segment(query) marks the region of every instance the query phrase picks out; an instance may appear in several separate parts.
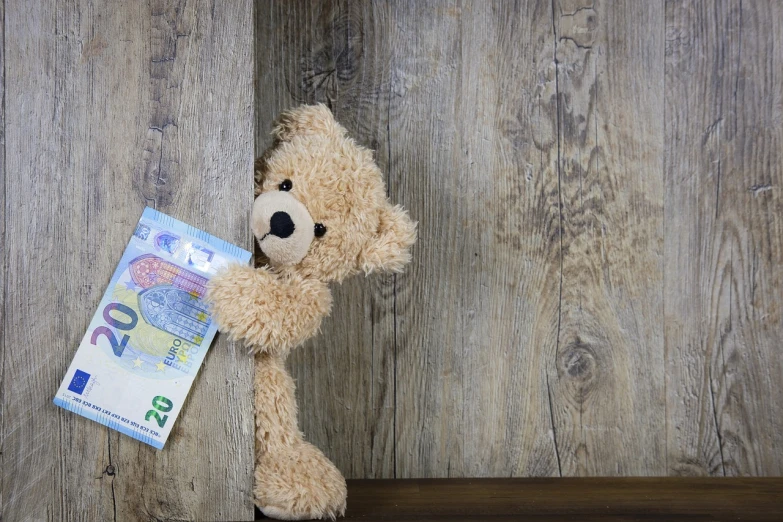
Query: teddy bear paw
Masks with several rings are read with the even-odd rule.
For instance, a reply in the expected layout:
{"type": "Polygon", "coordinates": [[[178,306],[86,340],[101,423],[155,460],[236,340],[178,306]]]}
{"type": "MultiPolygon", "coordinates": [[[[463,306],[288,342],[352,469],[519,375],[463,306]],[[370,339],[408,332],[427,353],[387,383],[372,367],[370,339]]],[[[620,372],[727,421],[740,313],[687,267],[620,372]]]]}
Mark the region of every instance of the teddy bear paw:
{"type": "Polygon", "coordinates": [[[282,520],[334,519],[344,515],[347,495],[346,482],[339,470],[313,445],[303,441],[294,445],[265,452],[257,462],[255,476],[256,480],[255,489],[256,504],[265,516],[282,520]]]}

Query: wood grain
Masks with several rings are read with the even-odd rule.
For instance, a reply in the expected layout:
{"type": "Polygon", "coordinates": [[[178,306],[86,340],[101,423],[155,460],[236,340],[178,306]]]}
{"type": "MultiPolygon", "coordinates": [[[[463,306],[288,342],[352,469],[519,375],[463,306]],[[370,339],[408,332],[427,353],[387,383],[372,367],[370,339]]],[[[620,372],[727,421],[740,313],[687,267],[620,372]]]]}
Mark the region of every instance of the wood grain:
{"type": "Polygon", "coordinates": [[[247,213],[252,201],[252,22],[250,1],[227,8],[203,2],[161,2],[100,5],[89,2],[10,2],[5,7],[6,166],[16,174],[5,180],[5,313],[3,317],[3,520],[251,519],[252,451],[251,360],[223,340],[215,343],[165,448],[161,452],[55,407],[51,401],[144,206],[148,204],[236,244],[250,246],[247,213]]]}
{"type": "MultiPolygon", "coordinates": [[[[269,133],[274,120],[282,110],[304,103],[326,102],[338,119],[360,143],[376,151],[376,159],[383,173],[388,170],[388,130],[389,44],[388,40],[389,6],[384,3],[358,2],[297,2],[265,2],[258,5],[257,19],[256,150],[259,155],[270,145],[269,133]]],[[[394,351],[395,341],[394,302],[395,278],[374,276],[368,279],[358,278],[334,287],[333,315],[323,323],[320,335],[292,353],[289,364],[297,384],[300,426],[308,440],[319,446],[347,477],[394,477],[394,351]]]]}
{"type": "Polygon", "coordinates": [[[420,222],[418,246],[397,292],[397,364],[396,459],[398,477],[559,475],[557,448],[553,437],[551,405],[547,393],[547,365],[556,341],[559,256],[556,156],[556,124],[551,7],[548,3],[442,3],[413,3],[395,10],[390,117],[392,198],[404,204],[420,222]]]}
{"type": "MultiPolygon", "coordinates": [[[[5,153],[5,42],[5,0],[0,0],[0,42],[4,42],[0,47],[0,325],[4,326],[6,285],[6,212],[7,200],[6,196],[5,153]]],[[[0,332],[0,434],[4,438],[5,431],[4,402],[5,362],[5,354],[6,350],[4,328],[0,332]]],[[[4,501],[3,476],[0,474],[0,517],[2,514],[4,501]]],[[[3,452],[3,439],[0,439],[0,469],[5,469],[5,456],[3,452]]]]}
{"type": "Polygon", "coordinates": [[[667,2],[666,76],[667,94],[666,117],[666,316],[669,472],[673,474],[752,475],[781,475],[783,463],[779,449],[783,443],[783,390],[780,385],[783,372],[783,310],[780,303],[783,284],[783,202],[780,191],[783,184],[783,86],[783,6],[776,2],[667,2]]]}
{"type": "Polygon", "coordinates": [[[347,481],[350,499],[346,520],[448,521],[461,522],[475,521],[562,520],[660,521],[685,520],[727,521],[731,520],[778,521],[783,515],[783,479],[647,478],[538,479],[362,480],[347,481]]]}
{"type": "Polygon", "coordinates": [[[663,360],[663,228],[663,5],[659,2],[600,2],[561,1],[554,4],[557,74],[558,140],[558,169],[561,209],[560,257],[560,312],[557,325],[558,340],[549,371],[557,439],[563,475],[656,475],[665,474],[665,414],[663,360]]]}
{"type": "MultiPolygon", "coordinates": [[[[0,315],[3,519],[244,519],[252,517],[251,361],[224,340],[214,346],[165,451],[156,451],[54,407],[50,402],[143,207],[148,204],[238,244],[248,245],[252,149],[263,152],[272,120],[283,108],[323,100],[359,141],[376,151],[392,199],[405,205],[421,226],[413,262],[404,276],[357,279],[335,289],[335,309],[321,336],[296,352],[290,363],[298,382],[302,429],[350,477],[434,477],[594,475],[783,475],[783,327],[783,156],[783,5],[761,0],[634,2],[539,0],[512,2],[266,2],[210,5],[203,0],[105,6],[81,1],[2,2],[0,212],[0,315]]],[[[673,483],[655,485],[662,510],[673,483]]],[[[733,493],[716,486],[716,502],[734,503],[733,493]]],[[[567,500],[568,481],[551,487],[567,500]]],[[[351,506],[372,506],[355,492],[351,506]]]]}

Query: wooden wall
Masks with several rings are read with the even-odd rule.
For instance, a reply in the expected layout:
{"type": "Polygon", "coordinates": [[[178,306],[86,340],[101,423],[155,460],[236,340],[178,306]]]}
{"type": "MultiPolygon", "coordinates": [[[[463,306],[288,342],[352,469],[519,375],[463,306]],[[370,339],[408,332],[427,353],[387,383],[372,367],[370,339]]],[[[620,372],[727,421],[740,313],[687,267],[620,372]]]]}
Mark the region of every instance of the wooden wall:
{"type": "Polygon", "coordinates": [[[302,429],[350,477],[661,475],[780,475],[783,471],[783,151],[783,3],[760,0],[706,1],[545,1],[317,2],[259,1],[256,13],[256,153],[265,149],[272,120],[280,110],[302,103],[324,102],[361,142],[375,150],[393,200],[404,204],[421,225],[413,262],[404,275],[354,280],[336,289],[334,312],[319,337],[293,354],[291,365],[298,382],[302,429]]]}
{"type": "Polygon", "coordinates": [[[247,217],[252,201],[253,126],[256,154],[267,146],[271,122],[280,110],[302,103],[325,102],[360,141],[375,150],[393,200],[404,204],[421,225],[410,269],[396,277],[358,278],[336,289],[335,312],[319,337],[292,355],[304,431],[350,477],[653,475],[782,475],[783,465],[783,3],[765,0],[635,1],[570,0],[363,2],[157,0],[120,3],[0,0],[0,368],[0,516],[5,520],[252,519],[252,446],[251,363],[241,350],[220,338],[210,353],[165,451],[159,452],[53,406],[52,398],[141,211],[148,204],[246,248],[252,244],[247,217]]]}
{"type": "Polygon", "coordinates": [[[251,247],[247,210],[252,203],[253,123],[252,3],[246,1],[218,4],[203,1],[99,2],[89,1],[5,0],[0,23],[4,30],[2,119],[3,168],[0,172],[2,242],[0,343],[2,424],[0,515],[1,520],[252,520],[253,426],[251,396],[252,363],[242,351],[220,339],[211,349],[163,452],[54,406],[51,402],[145,205],[149,205],[236,244],[251,247]]]}

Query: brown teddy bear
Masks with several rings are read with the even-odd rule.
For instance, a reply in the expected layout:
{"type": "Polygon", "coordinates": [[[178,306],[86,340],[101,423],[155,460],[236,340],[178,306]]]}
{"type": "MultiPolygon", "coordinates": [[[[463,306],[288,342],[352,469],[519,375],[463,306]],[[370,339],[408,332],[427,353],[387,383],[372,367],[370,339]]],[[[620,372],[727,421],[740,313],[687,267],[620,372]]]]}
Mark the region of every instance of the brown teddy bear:
{"type": "Polygon", "coordinates": [[[298,428],[294,383],[284,366],[289,351],[316,334],[323,318],[329,314],[332,301],[328,285],[359,272],[400,271],[410,258],[409,248],[415,240],[415,225],[400,206],[392,206],[387,199],[381,172],[374,162],[372,152],[354,143],[324,105],[303,106],[282,114],[273,132],[276,141],[257,164],[256,197],[252,213],[252,228],[266,264],[257,268],[235,265],[218,274],[210,281],[207,298],[212,306],[214,320],[231,338],[244,341],[255,355],[255,414],[256,428],[255,503],[266,516],[283,519],[335,518],[345,513],[347,484],[339,471],[317,448],[305,441],[298,428]]]}

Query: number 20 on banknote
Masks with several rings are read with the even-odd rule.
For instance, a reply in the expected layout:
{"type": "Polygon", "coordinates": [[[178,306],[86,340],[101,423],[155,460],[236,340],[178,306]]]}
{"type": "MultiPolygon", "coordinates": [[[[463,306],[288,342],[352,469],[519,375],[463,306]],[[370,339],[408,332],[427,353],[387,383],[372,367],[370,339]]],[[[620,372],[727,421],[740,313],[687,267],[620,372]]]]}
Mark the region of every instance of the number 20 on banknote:
{"type": "MultiPolygon", "coordinates": [[[[103,318],[108,324],[121,331],[131,331],[138,324],[138,315],[132,308],[120,303],[109,303],[103,310],[103,318]],[[124,315],[127,322],[117,319],[111,315],[112,310],[124,315]]],[[[113,352],[117,357],[121,357],[130,339],[130,335],[126,332],[119,343],[113,331],[106,326],[97,326],[91,336],[91,344],[96,345],[99,337],[104,336],[109,342],[113,352]]],[[[167,414],[161,416],[158,412],[166,413],[172,411],[173,405],[172,400],[160,395],[153,397],[152,404],[153,408],[146,412],[145,420],[154,419],[160,427],[164,427],[168,418],[167,414]]]]}

